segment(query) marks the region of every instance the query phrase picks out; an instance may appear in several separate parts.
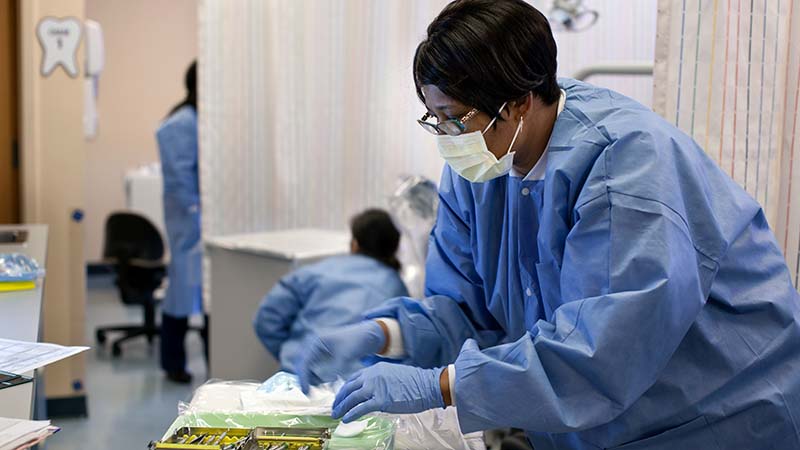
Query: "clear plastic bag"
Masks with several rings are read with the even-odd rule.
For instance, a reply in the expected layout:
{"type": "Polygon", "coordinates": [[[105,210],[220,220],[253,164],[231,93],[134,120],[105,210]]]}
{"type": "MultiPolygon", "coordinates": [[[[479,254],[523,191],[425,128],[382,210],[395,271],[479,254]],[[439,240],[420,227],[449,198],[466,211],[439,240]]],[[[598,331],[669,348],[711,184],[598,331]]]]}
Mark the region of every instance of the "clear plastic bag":
{"type": "MultiPolygon", "coordinates": [[[[180,428],[186,426],[243,428],[266,427],[311,428],[329,428],[334,431],[340,422],[330,417],[332,401],[341,382],[314,387],[307,397],[303,394],[294,375],[280,372],[264,383],[246,381],[232,382],[211,380],[197,389],[190,403],[179,403],[179,416],[164,436],[165,439],[180,428]]],[[[364,431],[357,436],[349,437],[333,436],[327,450],[394,450],[395,418],[376,414],[362,419],[367,423],[364,431]]]]}
{"type": "Polygon", "coordinates": [[[275,412],[288,413],[331,415],[331,409],[335,396],[342,384],[341,380],[316,386],[311,386],[310,391],[307,395],[303,393],[297,376],[284,372],[279,372],[259,386],[255,393],[249,393],[241,396],[241,402],[244,410],[251,412],[271,413],[275,412]]]}
{"type": "Polygon", "coordinates": [[[45,270],[33,259],[24,254],[14,253],[0,253],[0,282],[9,282],[32,281],[45,276],[45,270]]]}
{"type": "MultiPolygon", "coordinates": [[[[239,412],[191,412],[178,417],[163,438],[165,439],[184,426],[195,427],[249,428],[262,427],[311,428],[326,428],[335,429],[339,422],[327,416],[287,414],[270,414],[239,412]]],[[[364,419],[367,423],[366,427],[362,433],[357,436],[346,438],[333,435],[326,450],[394,450],[395,423],[390,417],[372,416],[364,419]]]]}
{"type": "MultiPolygon", "coordinates": [[[[330,418],[331,406],[336,393],[341,385],[341,381],[314,386],[308,396],[302,394],[296,375],[280,372],[263,383],[249,381],[231,382],[212,380],[197,389],[190,403],[180,403],[179,408],[179,417],[165,436],[184,426],[237,427],[271,426],[290,427],[326,427],[335,430],[340,421],[330,418]]],[[[334,434],[329,448],[333,450],[356,449],[409,450],[413,449],[444,450],[485,450],[482,433],[461,435],[455,408],[429,410],[420,414],[402,415],[374,414],[363,418],[367,423],[364,431],[357,436],[345,438],[334,434]]]]}
{"type": "Polygon", "coordinates": [[[487,450],[482,432],[472,433],[465,435],[460,432],[456,407],[451,407],[444,409],[435,409],[416,414],[394,416],[398,418],[395,442],[395,450],[413,450],[424,448],[428,450],[487,450]]]}
{"type": "Polygon", "coordinates": [[[422,297],[424,289],[425,264],[429,234],[435,222],[439,199],[436,184],[426,178],[419,176],[406,176],[401,179],[393,194],[389,196],[388,201],[392,217],[395,224],[401,231],[402,237],[399,253],[399,258],[403,264],[402,277],[409,290],[410,296],[415,298],[422,297]]]}

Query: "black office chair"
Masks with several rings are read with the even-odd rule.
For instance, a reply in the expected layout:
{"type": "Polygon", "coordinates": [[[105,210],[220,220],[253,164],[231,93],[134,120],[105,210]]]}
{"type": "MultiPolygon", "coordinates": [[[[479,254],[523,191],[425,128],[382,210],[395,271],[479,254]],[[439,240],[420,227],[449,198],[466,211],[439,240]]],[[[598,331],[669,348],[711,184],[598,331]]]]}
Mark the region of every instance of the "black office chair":
{"type": "Polygon", "coordinates": [[[101,327],[96,329],[96,340],[101,345],[105,343],[107,333],[119,331],[123,335],[112,343],[112,355],[116,357],[122,354],[121,343],[139,336],[145,336],[151,345],[155,336],[160,335],[160,329],[156,324],[155,310],[158,302],[153,295],[160,286],[166,274],[164,259],[164,244],[160,233],[148,219],[138,214],[127,212],[116,212],[108,217],[105,227],[104,260],[113,267],[116,277],[115,283],[118,288],[122,302],[129,305],[141,305],[144,310],[144,323],[101,327]]]}

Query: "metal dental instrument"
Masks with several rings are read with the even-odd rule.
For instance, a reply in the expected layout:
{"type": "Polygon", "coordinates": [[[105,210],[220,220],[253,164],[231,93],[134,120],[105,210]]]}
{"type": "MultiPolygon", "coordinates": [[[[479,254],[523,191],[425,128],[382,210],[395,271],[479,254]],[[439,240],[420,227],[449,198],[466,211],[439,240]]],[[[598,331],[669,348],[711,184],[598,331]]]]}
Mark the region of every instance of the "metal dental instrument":
{"type": "Polygon", "coordinates": [[[229,430],[225,430],[217,439],[213,444],[215,446],[220,444],[226,436],[229,430]]]}

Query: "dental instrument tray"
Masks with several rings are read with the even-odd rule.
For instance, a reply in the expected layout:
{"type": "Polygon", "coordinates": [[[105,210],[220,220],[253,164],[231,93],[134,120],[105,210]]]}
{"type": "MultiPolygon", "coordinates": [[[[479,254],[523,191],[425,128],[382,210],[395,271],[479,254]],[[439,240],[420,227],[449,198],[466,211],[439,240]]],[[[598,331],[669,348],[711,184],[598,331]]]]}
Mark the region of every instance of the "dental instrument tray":
{"type": "Polygon", "coordinates": [[[164,440],[150,443],[149,450],[165,449],[180,450],[243,450],[248,443],[252,430],[248,428],[195,427],[182,427],[174,432],[169,438],[164,440]]]}
{"type": "Polygon", "coordinates": [[[295,428],[265,427],[258,427],[253,430],[249,444],[244,450],[325,450],[331,437],[330,429],[326,428],[295,428]]]}
{"type": "Polygon", "coordinates": [[[205,427],[182,427],[174,432],[170,437],[161,441],[150,443],[149,450],[289,450],[326,450],[331,437],[330,428],[295,428],[273,427],[239,428],[205,427]]]}

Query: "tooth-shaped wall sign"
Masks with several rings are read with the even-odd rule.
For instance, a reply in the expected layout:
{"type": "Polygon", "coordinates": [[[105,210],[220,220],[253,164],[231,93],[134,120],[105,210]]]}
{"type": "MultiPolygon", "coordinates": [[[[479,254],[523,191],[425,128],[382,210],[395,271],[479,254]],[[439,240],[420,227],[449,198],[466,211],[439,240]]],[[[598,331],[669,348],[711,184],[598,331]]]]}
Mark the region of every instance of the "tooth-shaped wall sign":
{"type": "Polygon", "coordinates": [[[80,42],[82,26],[80,20],[73,18],[58,19],[54,18],[43,18],[37,26],[37,35],[43,51],[41,74],[47,78],[59,65],[73,78],[79,75],[76,54],[80,42]]]}

